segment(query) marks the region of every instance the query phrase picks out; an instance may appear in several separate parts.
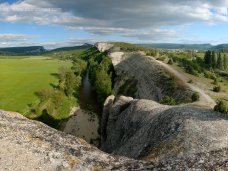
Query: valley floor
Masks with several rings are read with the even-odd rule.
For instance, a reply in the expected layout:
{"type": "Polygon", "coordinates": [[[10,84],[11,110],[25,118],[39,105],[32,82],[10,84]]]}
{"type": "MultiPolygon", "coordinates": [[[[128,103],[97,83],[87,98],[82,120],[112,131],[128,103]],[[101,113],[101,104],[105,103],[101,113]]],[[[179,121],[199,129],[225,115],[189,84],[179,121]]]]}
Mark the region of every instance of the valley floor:
{"type": "Polygon", "coordinates": [[[27,111],[29,105],[37,101],[38,99],[35,94],[35,92],[40,90],[44,88],[51,87],[52,83],[53,85],[58,83],[58,79],[54,75],[58,72],[58,68],[62,66],[70,67],[72,63],[58,60],[51,60],[46,57],[42,57],[10,58],[5,57],[0,59],[0,109],[19,112],[23,114],[27,111]]]}

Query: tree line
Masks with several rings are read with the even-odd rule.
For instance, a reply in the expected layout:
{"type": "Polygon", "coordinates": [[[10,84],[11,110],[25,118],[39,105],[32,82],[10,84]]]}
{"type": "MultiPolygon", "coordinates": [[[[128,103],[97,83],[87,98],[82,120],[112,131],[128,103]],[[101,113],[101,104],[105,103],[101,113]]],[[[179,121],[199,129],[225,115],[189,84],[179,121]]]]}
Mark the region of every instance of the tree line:
{"type": "Polygon", "coordinates": [[[210,68],[223,70],[227,70],[228,68],[228,60],[226,54],[223,54],[222,56],[221,52],[216,53],[215,51],[211,51],[209,50],[205,52],[204,61],[205,64],[210,68]]]}
{"type": "Polygon", "coordinates": [[[78,94],[81,83],[82,77],[86,71],[87,65],[86,61],[83,60],[77,57],[73,59],[71,68],[61,67],[59,69],[58,74],[54,74],[52,75],[58,78],[58,84],[56,85],[52,85],[52,87],[43,89],[35,93],[39,99],[39,100],[38,104],[31,105],[30,116],[34,115],[37,119],[51,126],[55,127],[59,120],[61,120],[69,117],[69,115],[71,108],[77,104],[78,98],[78,94]]]}
{"type": "Polygon", "coordinates": [[[101,53],[95,48],[91,50],[94,52],[90,54],[89,65],[89,73],[90,81],[94,91],[95,91],[97,96],[99,105],[102,106],[106,98],[114,92],[112,91],[113,85],[113,81],[115,74],[113,66],[111,61],[107,56],[105,53],[101,53]]]}

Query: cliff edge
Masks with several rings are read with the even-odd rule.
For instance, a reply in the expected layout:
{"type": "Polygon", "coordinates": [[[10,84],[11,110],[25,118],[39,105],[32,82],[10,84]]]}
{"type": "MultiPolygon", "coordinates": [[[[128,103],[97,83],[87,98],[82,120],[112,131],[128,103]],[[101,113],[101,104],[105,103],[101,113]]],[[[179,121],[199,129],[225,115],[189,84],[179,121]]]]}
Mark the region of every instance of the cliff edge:
{"type": "Polygon", "coordinates": [[[121,157],[109,155],[90,145],[81,139],[53,129],[40,122],[28,119],[17,113],[2,111],[0,109],[0,170],[30,171],[37,170],[45,171],[64,170],[80,170],[84,171],[89,170],[122,170],[141,169],[149,165],[149,162],[137,161],[121,157]]]}
{"type": "Polygon", "coordinates": [[[102,124],[102,145],[101,149],[112,154],[159,163],[159,169],[161,163],[165,164],[173,169],[182,170],[181,167],[187,170],[190,168],[194,169],[195,168],[201,169],[222,167],[228,169],[226,162],[228,158],[228,117],[225,115],[208,109],[186,106],[168,106],[159,104],[153,100],[135,99],[128,97],[122,96],[115,98],[113,95],[107,98],[105,103],[102,124]]]}

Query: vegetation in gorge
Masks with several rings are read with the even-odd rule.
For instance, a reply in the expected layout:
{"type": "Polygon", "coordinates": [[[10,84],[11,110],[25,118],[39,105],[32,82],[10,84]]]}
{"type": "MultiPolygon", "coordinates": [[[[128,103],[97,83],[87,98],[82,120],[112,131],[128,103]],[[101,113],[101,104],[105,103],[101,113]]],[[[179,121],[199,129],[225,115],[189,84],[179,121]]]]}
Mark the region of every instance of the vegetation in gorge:
{"type": "Polygon", "coordinates": [[[93,88],[97,95],[98,101],[100,105],[102,105],[108,95],[112,94],[112,90],[113,86],[112,83],[115,75],[114,73],[114,69],[111,60],[107,57],[105,53],[101,53],[94,48],[91,48],[89,52],[90,57],[89,62],[90,76],[90,80],[93,88]]]}

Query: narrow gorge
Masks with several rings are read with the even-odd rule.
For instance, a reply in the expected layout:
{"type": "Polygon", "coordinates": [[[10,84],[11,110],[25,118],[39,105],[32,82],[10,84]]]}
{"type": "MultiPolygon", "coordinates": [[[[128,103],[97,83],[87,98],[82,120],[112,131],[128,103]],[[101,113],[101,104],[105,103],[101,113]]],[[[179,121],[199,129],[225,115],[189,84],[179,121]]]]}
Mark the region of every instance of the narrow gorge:
{"type": "Polygon", "coordinates": [[[115,73],[115,78],[113,84],[113,95],[108,96],[105,101],[103,107],[103,111],[99,110],[97,100],[91,89],[89,78],[89,68],[83,80],[83,85],[81,90],[80,107],[70,119],[64,125],[63,132],[55,130],[42,123],[33,120],[29,120],[17,113],[0,111],[0,147],[1,151],[0,160],[0,165],[10,170],[117,170],[213,170],[228,169],[227,161],[228,159],[228,117],[221,113],[215,112],[208,105],[207,107],[200,105],[204,97],[200,96],[201,101],[192,103],[192,95],[196,92],[188,84],[171,73],[152,57],[147,55],[143,52],[128,51],[124,51],[119,47],[111,43],[96,43],[96,48],[111,59],[115,73]],[[171,97],[175,100],[177,105],[173,106],[161,104],[162,99],[167,96],[171,97]],[[97,115],[91,114],[87,114],[82,110],[89,110],[98,113],[103,113],[99,119],[97,115]],[[97,133],[99,127],[99,139],[97,133]],[[93,121],[88,122],[92,117],[93,121]]]}

